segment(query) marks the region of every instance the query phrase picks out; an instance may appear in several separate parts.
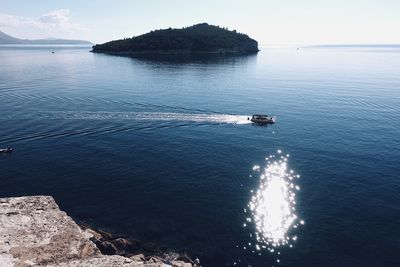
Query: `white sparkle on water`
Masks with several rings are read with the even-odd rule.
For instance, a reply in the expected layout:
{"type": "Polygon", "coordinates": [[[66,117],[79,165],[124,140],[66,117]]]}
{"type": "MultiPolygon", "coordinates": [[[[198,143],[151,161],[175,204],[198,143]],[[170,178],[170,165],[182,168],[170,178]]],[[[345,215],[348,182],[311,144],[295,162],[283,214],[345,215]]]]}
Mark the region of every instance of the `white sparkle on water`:
{"type": "MultiPolygon", "coordinates": [[[[260,179],[260,184],[258,188],[252,195],[251,201],[248,206],[250,210],[252,219],[251,221],[255,224],[256,232],[255,234],[257,242],[256,249],[260,249],[260,245],[268,245],[271,252],[275,250],[271,248],[288,244],[291,241],[295,241],[297,236],[290,237],[289,233],[292,228],[297,228],[298,224],[304,224],[304,220],[299,220],[295,212],[296,197],[295,192],[301,188],[294,183],[294,178],[300,177],[295,174],[293,170],[289,170],[287,160],[290,155],[282,156],[275,160],[274,156],[267,157],[267,166],[263,169],[256,168],[261,172],[260,179]]],[[[279,149],[278,154],[283,153],[279,149]]]]}

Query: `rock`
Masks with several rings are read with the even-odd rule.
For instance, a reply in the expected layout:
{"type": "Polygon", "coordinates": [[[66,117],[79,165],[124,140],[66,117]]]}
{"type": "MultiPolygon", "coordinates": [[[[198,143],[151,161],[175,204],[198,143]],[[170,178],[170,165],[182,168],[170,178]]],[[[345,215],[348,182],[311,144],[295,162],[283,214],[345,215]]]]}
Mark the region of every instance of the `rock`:
{"type": "Polygon", "coordinates": [[[139,254],[137,255],[131,256],[130,259],[131,259],[135,262],[139,264],[141,264],[145,262],[146,260],[144,255],[143,254],[139,254]]]}
{"type": "Polygon", "coordinates": [[[117,248],[119,252],[119,253],[116,254],[120,255],[125,254],[129,252],[130,251],[134,250],[136,248],[135,244],[131,241],[127,239],[120,237],[112,240],[113,243],[117,248]]]}
{"type": "Polygon", "coordinates": [[[113,235],[112,234],[102,230],[97,230],[98,232],[101,236],[103,240],[105,240],[112,239],[113,237],[113,235]]]}
{"type": "Polygon", "coordinates": [[[178,260],[176,260],[172,262],[172,267],[192,267],[192,264],[190,263],[185,262],[178,260]]]}
{"type": "Polygon", "coordinates": [[[96,240],[100,240],[102,237],[103,236],[99,233],[89,228],[85,228],[87,229],[84,229],[84,233],[86,234],[88,238],[96,240]]]}
{"type": "Polygon", "coordinates": [[[95,244],[97,245],[97,246],[100,250],[102,254],[109,255],[116,255],[118,250],[114,244],[108,241],[101,241],[95,244]]]}
{"type": "Polygon", "coordinates": [[[153,257],[155,256],[151,257],[146,261],[149,263],[162,263],[162,259],[158,258],[160,257],[153,257]]]}
{"type": "MultiPolygon", "coordinates": [[[[171,263],[170,254],[163,257],[139,254],[129,258],[114,254],[123,254],[138,248],[138,242],[119,237],[115,237],[107,232],[93,230],[86,227],[81,228],[64,212],[60,210],[52,197],[48,196],[31,196],[29,197],[0,198],[0,267],[50,266],[55,267],[87,267],[92,266],[105,267],[114,266],[133,267],[137,266],[156,267],[171,266],[164,263],[171,263]]],[[[188,267],[193,265],[181,260],[176,260],[177,255],[173,259],[176,267],[188,267]]]]}
{"type": "Polygon", "coordinates": [[[133,261],[131,259],[127,258],[126,257],[124,262],[127,263],[131,263],[133,261]]]}
{"type": "MultiPolygon", "coordinates": [[[[61,264],[54,264],[56,265],[50,264],[46,266],[48,267],[140,267],[144,267],[143,265],[139,264],[136,263],[124,257],[116,255],[110,256],[106,256],[102,256],[94,257],[82,260],[78,260],[60,263],[61,264]]],[[[149,267],[151,266],[147,266],[145,267],[149,267]]]]}
{"type": "Polygon", "coordinates": [[[64,212],[60,211],[53,198],[46,196],[32,196],[34,197],[0,198],[0,235],[2,242],[0,244],[0,266],[13,266],[9,264],[11,260],[15,266],[28,266],[34,264],[47,264],[80,259],[84,259],[90,257],[100,255],[100,252],[94,244],[86,238],[83,232],[73,220],[64,212]]]}
{"type": "Polygon", "coordinates": [[[110,255],[114,255],[129,256],[138,251],[139,249],[139,242],[134,240],[130,240],[122,237],[115,237],[111,234],[104,231],[96,230],[91,229],[84,225],[83,224],[82,228],[84,228],[84,232],[91,241],[93,241],[103,254],[110,255]]]}

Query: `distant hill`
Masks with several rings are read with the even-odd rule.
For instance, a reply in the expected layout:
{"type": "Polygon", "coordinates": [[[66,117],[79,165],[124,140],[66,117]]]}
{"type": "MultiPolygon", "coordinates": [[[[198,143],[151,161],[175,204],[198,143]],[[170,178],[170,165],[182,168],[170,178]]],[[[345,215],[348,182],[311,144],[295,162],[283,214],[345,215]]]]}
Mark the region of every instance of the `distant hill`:
{"type": "Polygon", "coordinates": [[[228,54],[241,55],[254,54],[259,51],[257,41],[244,34],[240,33],[216,26],[211,25],[203,23],[180,29],[170,29],[156,30],[136,37],[112,41],[106,43],[93,46],[92,52],[122,55],[152,55],[156,54],[160,55],[189,54],[228,54]]]}
{"type": "Polygon", "coordinates": [[[35,40],[21,39],[13,37],[4,33],[4,32],[0,31],[0,45],[3,44],[18,44],[25,45],[23,44],[32,45],[65,45],[63,44],[70,45],[91,45],[92,43],[87,41],[79,40],[74,40],[54,39],[41,39],[35,40]]]}

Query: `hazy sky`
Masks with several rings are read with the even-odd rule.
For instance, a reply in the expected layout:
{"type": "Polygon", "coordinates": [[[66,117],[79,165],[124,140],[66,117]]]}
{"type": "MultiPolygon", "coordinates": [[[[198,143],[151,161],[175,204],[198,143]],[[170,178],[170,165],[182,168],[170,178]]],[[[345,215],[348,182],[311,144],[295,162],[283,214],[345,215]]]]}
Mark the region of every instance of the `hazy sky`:
{"type": "Polygon", "coordinates": [[[172,27],[181,27],[203,22],[218,25],[243,32],[258,40],[262,46],[277,45],[323,44],[400,43],[400,0],[240,0],[104,0],[0,0],[0,30],[20,38],[39,38],[54,37],[84,39],[97,43],[119,38],[135,36],[156,29],[172,27]]]}

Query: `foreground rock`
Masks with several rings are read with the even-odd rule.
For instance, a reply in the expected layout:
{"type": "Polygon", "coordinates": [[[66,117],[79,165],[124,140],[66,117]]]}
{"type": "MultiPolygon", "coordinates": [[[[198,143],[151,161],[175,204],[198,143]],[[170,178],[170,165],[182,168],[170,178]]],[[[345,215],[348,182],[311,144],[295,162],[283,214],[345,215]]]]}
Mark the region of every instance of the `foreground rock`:
{"type": "Polygon", "coordinates": [[[183,267],[200,266],[199,259],[193,260],[186,254],[180,254],[173,252],[163,252],[152,249],[139,241],[127,239],[123,237],[114,235],[104,231],[91,229],[86,225],[80,225],[81,229],[91,237],[90,240],[94,242],[103,255],[120,255],[129,258],[135,262],[147,266],[160,264],[164,267],[170,265],[174,267],[183,267]]]}
{"type": "Polygon", "coordinates": [[[36,266],[108,266],[150,266],[155,267],[162,266],[187,267],[198,266],[196,262],[191,263],[180,260],[179,256],[174,257],[166,254],[165,257],[144,255],[143,254],[126,257],[118,255],[103,255],[92,239],[99,243],[104,241],[109,242],[110,254],[117,254],[117,249],[128,249],[132,242],[122,238],[118,238],[111,242],[105,239],[102,234],[90,229],[83,230],[64,212],[60,210],[52,197],[48,196],[33,196],[29,197],[0,198],[0,267],[16,266],[14,267],[36,266]]]}

